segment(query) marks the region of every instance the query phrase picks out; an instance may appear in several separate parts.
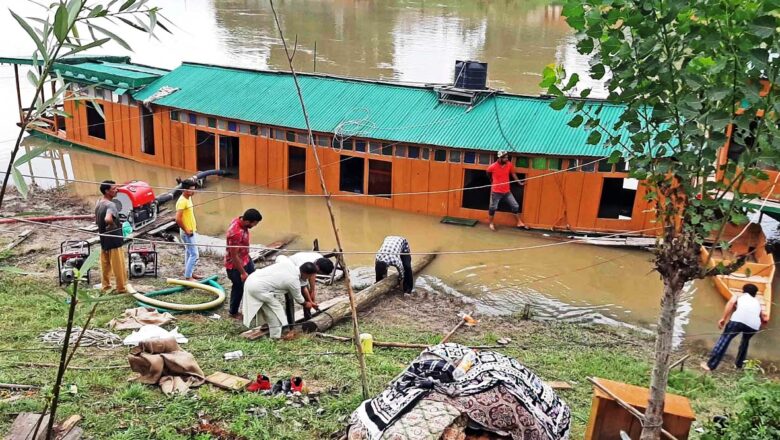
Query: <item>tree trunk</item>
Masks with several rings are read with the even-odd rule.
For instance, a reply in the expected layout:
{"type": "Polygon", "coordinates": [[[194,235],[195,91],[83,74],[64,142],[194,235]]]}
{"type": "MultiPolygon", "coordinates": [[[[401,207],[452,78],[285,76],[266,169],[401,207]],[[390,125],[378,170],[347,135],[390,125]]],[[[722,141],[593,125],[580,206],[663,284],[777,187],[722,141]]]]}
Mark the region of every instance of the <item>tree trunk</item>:
{"type": "Polygon", "coordinates": [[[655,360],[652,373],[650,388],[650,397],[645,413],[645,423],[639,440],[658,440],[661,435],[661,430],[663,423],[664,404],[668,378],[675,319],[679,301],[684,282],[677,277],[664,277],[664,292],[661,304],[661,312],[658,319],[655,349],[655,360]]]}

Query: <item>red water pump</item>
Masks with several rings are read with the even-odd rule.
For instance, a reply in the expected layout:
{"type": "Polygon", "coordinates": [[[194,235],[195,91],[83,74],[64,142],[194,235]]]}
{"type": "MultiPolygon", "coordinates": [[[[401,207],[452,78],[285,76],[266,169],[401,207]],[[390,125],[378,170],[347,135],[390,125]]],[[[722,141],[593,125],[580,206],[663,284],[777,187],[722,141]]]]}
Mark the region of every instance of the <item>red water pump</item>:
{"type": "Polygon", "coordinates": [[[113,201],[118,205],[119,214],[121,218],[126,218],[134,228],[132,229],[137,229],[155,220],[157,216],[157,203],[155,199],[154,191],[148,183],[141,181],[131,181],[117,188],[117,194],[113,201]]]}
{"type": "Polygon", "coordinates": [[[158,255],[154,243],[141,243],[131,242],[128,248],[128,271],[131,278],[150,276],[158,277],[158,255]]]}
{"type": "MultiPolygon", "coordinates": [[[[90,245],[87,241],[71,240],[66,240],[61,243],[61,251],[57,258],[59,281],[61,285],[67,285],[74,281],[76,277],[76,270],[80,270],[84,263],[90,255],[90,245]]],[[[81,275],[80,281],[85,281],[89,284],[90,273],[89,269],[87,272],[81,275]]]]}

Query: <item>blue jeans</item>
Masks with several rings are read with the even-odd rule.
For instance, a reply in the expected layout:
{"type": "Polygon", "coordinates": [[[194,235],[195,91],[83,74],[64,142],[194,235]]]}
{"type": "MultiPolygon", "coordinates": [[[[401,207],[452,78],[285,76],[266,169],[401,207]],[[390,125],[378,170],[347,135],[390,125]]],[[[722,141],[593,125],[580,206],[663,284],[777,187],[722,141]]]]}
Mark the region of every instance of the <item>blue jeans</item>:
{"type": "Polygon", "coordinates": [[[199,252],[196,243],[196,233],[194,233],[190,236],[182,231],[180,233],[180,237],[183,243],[185,243],[185,269],[184,278],[191,278],[193,274],[195,266],[199,259],[199,252]]]}
{"type": "Polygon", "coordinates": [[[739,334],[743,333],[735,363],[736,368],[742,368],[747,355],[748,348],[750,339],[756,334],[756,330],[740,322],[729,321],[725,327],[723,332],[713,349],[707,364],[711,370],[715,370],[725,354],[731,341],[739,334]]]}

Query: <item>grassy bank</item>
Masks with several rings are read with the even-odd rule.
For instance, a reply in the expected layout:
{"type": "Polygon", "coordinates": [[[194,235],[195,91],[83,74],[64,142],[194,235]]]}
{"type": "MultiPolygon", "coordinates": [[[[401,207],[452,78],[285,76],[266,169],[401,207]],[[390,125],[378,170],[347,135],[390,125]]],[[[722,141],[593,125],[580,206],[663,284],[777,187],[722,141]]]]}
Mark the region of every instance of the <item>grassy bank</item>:
{"type": "MultiPolygon", "coordinates": [[[[318,403],[295,408],[282,397],[267,397],[246,393],[232,394],[205,385],[186,397],[166,398],[155,388],[128,382],[127,349],[105,350],[86,348],[77,353],[71,365],[92,370],[69,370],[64,383],[78,386],[78,394],[65,394],[60,417],[77,413],[85,417],[81,425],[90,437],[117,439],[188,439],[199,417],[205,417],[234,434],[248,438],[326,439],[343,428],[345,419],[361,400],[357,363],[347,344],[308,337],[278,342],[267,341],[248,342],[237,337],[242,328],[231,320],[182,315],[178,327],[191,341],[182,347],[193,354],[206,374],[219,370],[249,378],[262,371],[274,379],[301,374],[313,387],[323,390],[318,403]],[[247,357],[233,362],[222,361],[222,353],[242,349],[247,357]]],[[[574,414],[573,439],[582,437],[590,408],[591,389],[585,378],[597,376],[643,385],[649,374],[650,341],[644,336],[626,330],[597,326],[580,326],[509,319],[485,319],[476,327],[457,334],[454,341],[490,345],[500,337],[513,337],[512,345],[500,351],[520,359],[547,380],[565,380],[575,389],[561,392],[574,414]]],[[[44,393],[55,377],[55,369],[39,365],[57,363],[58,352],[39,343],[38,334],[65,325],[65,302],[55,302],[43,293],[57,292],[48,280],[3,273],[0,277],[0,309],[3,317],[0,327],[0,382],[40,385],[43,390],[10,403],[0,403],[0,432],[6,432],[17,412],[42,410],[44,393]]],[[[430,321],[387,320],[392,313],[402,316],[423,305],[436,309],[436,302],[447,303],[443,298],[394,298],[364,316],[362,330],[374,334],[377,340],[434,343],[441,337],[441,328],[448,328],[455,318],[431,315],[430,321]]],[[[692,369],[671,374],[671,391],[691,397],[696,411],[703,415],[718,413],[732,403],[735,397],[734,372],[727,371],[705,376],[692,369]]],[[[379,349],[368,360],[371,394],[376,394],[417,355],[417,350],[379,349]]],[[[96,315],[96,324],[101,327],[134,303],[126,298],[101,304],[96,315]]],[[[342,323],[332,333],[347,335],[350,328],[342,323]]],[[[88,309],[80,306],[77,322],[84,322],[88,309]]],[[[194,438],[210,438],[205,433],[194,438]]]]}

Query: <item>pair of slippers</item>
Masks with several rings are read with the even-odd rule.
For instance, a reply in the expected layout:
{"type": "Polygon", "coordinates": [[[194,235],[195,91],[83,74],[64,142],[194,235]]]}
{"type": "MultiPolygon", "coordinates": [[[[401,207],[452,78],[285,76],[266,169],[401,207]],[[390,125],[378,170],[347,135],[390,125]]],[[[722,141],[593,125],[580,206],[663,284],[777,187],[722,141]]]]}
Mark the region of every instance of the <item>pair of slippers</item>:
{"type": "Polygon", "coordinates": [[[283,393],[293,393],[297,392],[301,393],[303,389],[304,383],[303,379],[297,375],[283,380],[279,380],[272,386],[269,378],[265,375],[259,374],[254,382],[253,380],[247,387],[247,391],[252,392],[263,392],[266,394],[273,395],[283,393]]]}

